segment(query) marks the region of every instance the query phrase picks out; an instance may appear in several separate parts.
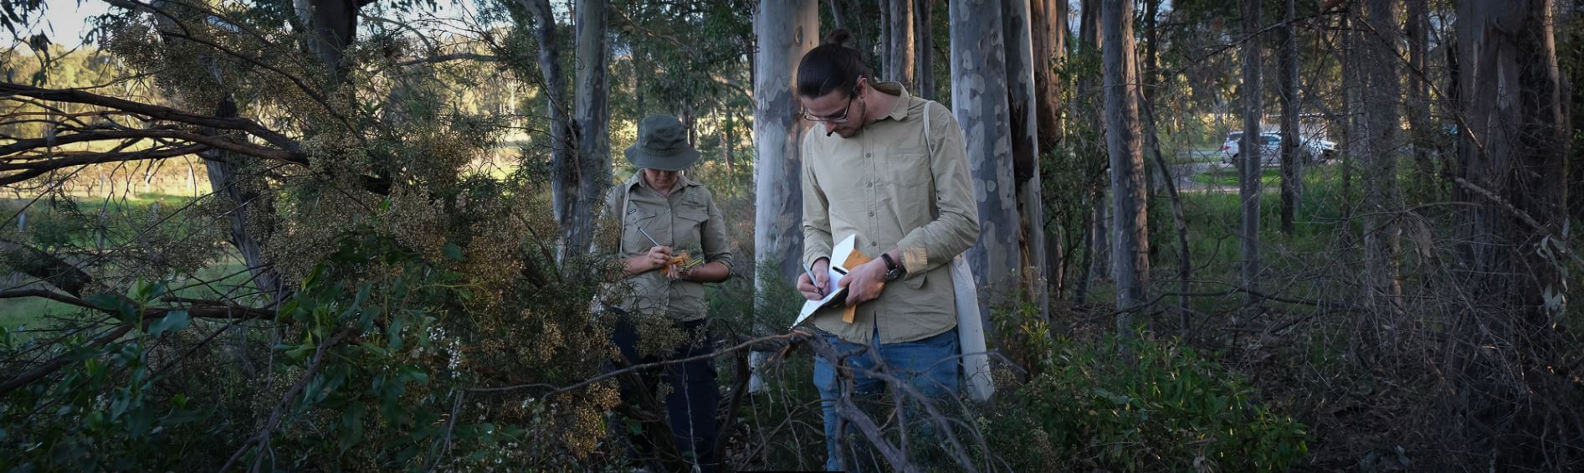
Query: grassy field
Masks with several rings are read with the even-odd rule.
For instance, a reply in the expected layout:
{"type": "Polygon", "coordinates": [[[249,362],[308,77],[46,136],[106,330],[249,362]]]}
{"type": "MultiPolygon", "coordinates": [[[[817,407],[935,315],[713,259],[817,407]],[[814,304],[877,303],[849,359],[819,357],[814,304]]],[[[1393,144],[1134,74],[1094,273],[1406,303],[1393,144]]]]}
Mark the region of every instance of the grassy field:
{"type": "MultiPolygon", "coordinates": [[[[45,248],[69,249],[68,253],[89,254],[99,247],[114,248],[122,245],[140,234],[149,222],[183,208],[194,201],[191,196],[158,193],[138,194],[127,193],[118,196],[93,198],[74,196],[63,199],[0,199],[0,214],[7,218],[0,236],[45,248]],[[18,222],[25,218],[22,230],[18,234],[18,222]]],[[[166,283],[178,297],[214,298],[219,296],[217,289],[243,283],[248,279],[244,264],[232,252],[223,254],[190,274],[167,275],[166,283]]],[[[83,309],[63,303],[35,298],[0,299],[0,326],[8,330],[46,328],[66,319],[83,315],[83,309]]],[[[166,227],[187,225],[183,231],[199,231],[204,223],[194,219],[184,220],[181,215],[161,223],[166,227]]],[[[20,274],[0,273],[0,283],[8,287],[13,283],[26,284],[30,278],[20,274]]],[[[216,245],[212,238],[195,238],[182,244],[199,245],[216,245]]],[[[89,269],[98,276],[103,271],[115,272],[115,267],[89,269]]]]}

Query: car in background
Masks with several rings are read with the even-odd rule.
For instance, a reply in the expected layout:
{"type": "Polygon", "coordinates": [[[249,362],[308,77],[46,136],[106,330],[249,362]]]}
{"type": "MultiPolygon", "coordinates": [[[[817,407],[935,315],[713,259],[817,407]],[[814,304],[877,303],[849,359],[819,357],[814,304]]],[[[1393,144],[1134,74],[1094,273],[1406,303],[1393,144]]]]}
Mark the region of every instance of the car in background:
{"type": "MultiPolygon", "coordinates": [[[[1261,166],[1273,166],[1279,164],[1280,156],[1280,145],[1281,139],[1279,133],[1265,132],[1260,135],[1261,166]]],[[[1233,131],[1228,133],[1221,149],[1222,153],[1222,162],[1232,164],[1239,163],[1241,142],[1244,134],[1242,131],[1233,131]]]]}
{"type": "MultiPolygon", "coordinates": [[[[1304,161],[1309,163],[1327,161],[1333,158],[1336,152],[1336,143],[1316,136],[1306,136],[1299,142],[1299,149],[1304,161]]],[[[1262,132],[1260,136],[1261,167],[1272,167],[1280,165],[1282,135],[1278,132],[1262,132]]],[[[1221,149],[1222,153],[1221,159],[1223,163],[1231,164],[1237,162],[1241,154],[1240,149],[1243,131],[1233,131],[1228,133],[1221,149]]]]}

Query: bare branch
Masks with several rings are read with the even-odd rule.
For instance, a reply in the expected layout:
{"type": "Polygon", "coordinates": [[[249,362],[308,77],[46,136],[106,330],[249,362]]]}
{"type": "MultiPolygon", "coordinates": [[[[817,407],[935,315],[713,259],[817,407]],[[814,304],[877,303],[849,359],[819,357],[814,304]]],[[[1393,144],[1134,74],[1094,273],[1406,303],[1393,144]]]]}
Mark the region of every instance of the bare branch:
{"type": "MultiPolygon", "coordinates": [[[[212,128],[243,131],[295,155],[302,153],[300,143],[246,118],[222,118],[195,114],[168,107],[141,103],[107,96],[76,89],[47,89],[11,83],[0,83],[0,97],[22,96],[40,99],[98,106],[140,115],[159,120],[165,120],[212,128]]],[[[306,164],[305,158],[297,164],[306,164]]]]}

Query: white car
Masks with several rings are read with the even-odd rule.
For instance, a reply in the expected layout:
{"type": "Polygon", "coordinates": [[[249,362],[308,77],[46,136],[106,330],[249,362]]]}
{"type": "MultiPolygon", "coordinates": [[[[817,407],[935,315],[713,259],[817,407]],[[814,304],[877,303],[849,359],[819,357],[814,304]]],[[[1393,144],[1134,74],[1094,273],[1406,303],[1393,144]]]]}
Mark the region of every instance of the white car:
{"type": "MultiPolygon", "coordinates": [[[[1306,136],[1299,144],[1299,149],[1306,162],[1313,162],[1329,160],[1334,156],[1336,149],[1336,143],[1316,136],[1306,136]]],[[[1261,132],[1261,167],[1270,167],[1279,166],[1281,151],[1281,132],[1261,132]]],[[[1240,148],[1243,131],[1233,131],[1228,133],[1221,149],[1223,163],[1236,163],[1240,155],[1240,148]]]]}
{"type": "MultiPolygon", "coordinates": [[[[1281,139],[1279,133],[1265,132],[1260,135],[1260,142],[1261,166],[1272,166],[1279,165],[1280,159],[1280,145],[1281,139]]],[[[1233,131],[1228,133],[1221,149],[1223,163],[1237,163],[1241,155],[1240,150],[1243,131],[1233,131]]]]}

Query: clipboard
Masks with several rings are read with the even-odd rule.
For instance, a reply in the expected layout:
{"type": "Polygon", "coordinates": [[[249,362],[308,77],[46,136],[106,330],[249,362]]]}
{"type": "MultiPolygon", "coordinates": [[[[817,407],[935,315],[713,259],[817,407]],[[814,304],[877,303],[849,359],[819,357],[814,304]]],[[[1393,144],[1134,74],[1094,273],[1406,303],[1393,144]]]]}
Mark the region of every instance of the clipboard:
{"type": "Polygon", "coordinates": [[[849,289],[838,284],[852,268],[871,261],[871,258],[856,249],[856,235],[850,235],[833,248],[831,262],[828,269],[828,287],[836,289],[819,300],[806,301],[791,327],[796,327],[821,310],[840,307],[843,311],[842,320],[849,324],[854,322],[856,307],[845,305],[849,289]]]}

